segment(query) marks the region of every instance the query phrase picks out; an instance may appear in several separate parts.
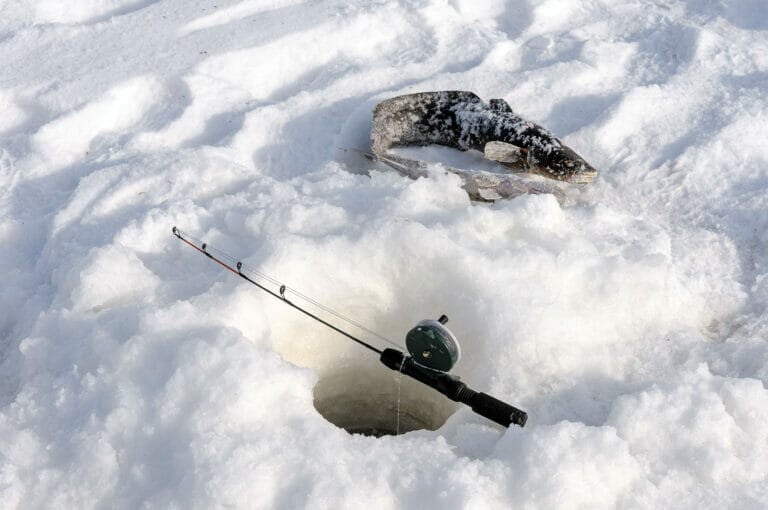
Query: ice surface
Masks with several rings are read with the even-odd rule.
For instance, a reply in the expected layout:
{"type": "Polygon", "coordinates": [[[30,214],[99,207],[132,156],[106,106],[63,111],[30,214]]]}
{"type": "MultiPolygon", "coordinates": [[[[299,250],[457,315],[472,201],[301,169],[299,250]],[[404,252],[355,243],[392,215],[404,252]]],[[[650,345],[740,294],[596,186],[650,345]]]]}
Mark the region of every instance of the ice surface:
{"type": "Polygon", "coordinates": [[[764,1],[498,1],[124,1],[18,2],[0,3],[0,242],[0,507],[7,508],[765,508],[768,504],[768,113],[768,24],[764,1]],[[224,272],[170,235],[175,224],[396,340],[419,320],[447,314],[464,351],[456,372],[469,384],[529,411],[527,427],[502,430],[462,408],[439,429],[379,439],[350,435],[325,421],[313,407],[313,387],[320,378],[372,362],[368,354],[224,272]],[[388,97],[421,90],[471,89],[481,97],[503,97],[519,114],[549,128],[600,170],[600,177],[565,206],[549,195],[523,196],[489,205],[470,203],[458,177],[438,172],[414,181],[338,147],[367,148],[373,106],[388,97]]]}

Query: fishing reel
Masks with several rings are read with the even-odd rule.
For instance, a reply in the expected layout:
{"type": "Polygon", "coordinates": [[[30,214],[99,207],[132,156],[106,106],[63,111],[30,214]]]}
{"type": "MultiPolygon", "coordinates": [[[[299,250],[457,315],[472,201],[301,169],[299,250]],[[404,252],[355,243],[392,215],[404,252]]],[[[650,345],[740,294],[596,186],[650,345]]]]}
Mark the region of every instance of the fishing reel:
{"type": "Polygon", "coordinates": [[[425,320],[420,322],[406,334],[406,345],[409,355],[395,349],[389,348],[383,350],[379,360],[389,368],[403,373],[436,390],[452,400],[470,406],[474,412],[506,427],[513,424],[523,427],[527,420],[527,413],[489,395],[472,390],[457,377],[448,373],[460,359],[461,351],[457,339],[445,325],[449,318],[444,314],[437,320],[425,320]]]}
{"type": "Polygon", "coordinates": [[[447,315],[443,315],[437,320],[422,320],[406,334],[406,347],[413,360],[420,366],[441,372],[449,372],[459,360],[461,355],[459,343],[453,333],[444,326],[448,321],[447,315]]]}

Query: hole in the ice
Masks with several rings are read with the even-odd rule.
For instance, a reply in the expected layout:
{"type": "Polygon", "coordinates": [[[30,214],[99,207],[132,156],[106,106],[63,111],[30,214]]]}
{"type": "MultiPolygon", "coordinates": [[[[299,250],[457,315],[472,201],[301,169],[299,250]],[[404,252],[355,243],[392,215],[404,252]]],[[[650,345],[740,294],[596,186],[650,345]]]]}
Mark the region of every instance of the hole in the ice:
{"type": "Polygon", "coordinates": [[[435,430],[442,426],[456,409],[455,404],[444,396],[414,380],[378,365],[356,367],[345,367],[321,377],[314,389],[314,407],[328,421],[352,434],[360,434],[377,437],[401,434],[416,430],[435,430]]]}

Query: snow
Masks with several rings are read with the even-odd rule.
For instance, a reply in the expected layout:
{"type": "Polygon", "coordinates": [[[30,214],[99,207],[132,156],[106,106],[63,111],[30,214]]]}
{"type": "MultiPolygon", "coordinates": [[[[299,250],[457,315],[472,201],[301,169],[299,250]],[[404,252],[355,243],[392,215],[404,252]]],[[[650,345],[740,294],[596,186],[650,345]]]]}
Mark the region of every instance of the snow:
{"type": "MultiPolygon", "coordinates": [[[[363,2],[276,0],[19,2],[0,3],[0,241],[6,248],[0,264],[0,503],[1,508],[511,508],[765,508],[768,504],[768,275],[768,11],[764,1],[390,0],[363,2]],[[326,421],[313,406],[314,385],[346,373],[368,373],[381,388],[398,383],[370,354],[246,284],[179,242],[169,231],[175,225],[399,342],[417,321],[447,313],[464,355],[454,371],[468,384],[528,411],[526,428],[501,429],[461,406],[440,429],[377,439],[350,434],[326,421]],[[457,176],[435,170],[415,182],[339,147],[368,149],[372,108],[381,100],[398,94],[441,89],[472,90],[485,99],[502,97],[521,115],[551,130],[601,172],[597,179],[562,205],[551,195],[525,196],[492,204],[471,204],[457,176]]],[[[426,149],[453,164],[468,164],[467,156],[426,149]]]]}

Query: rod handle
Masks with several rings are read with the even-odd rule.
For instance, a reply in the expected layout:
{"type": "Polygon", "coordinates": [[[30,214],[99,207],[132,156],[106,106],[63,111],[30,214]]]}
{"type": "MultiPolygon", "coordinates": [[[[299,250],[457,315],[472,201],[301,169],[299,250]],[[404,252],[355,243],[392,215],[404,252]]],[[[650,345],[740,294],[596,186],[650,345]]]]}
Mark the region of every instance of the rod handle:
{"type": "Polygon", "coordinates": [[[473,412],[501,425],[508,427],[513,424],[523,427],[527,421],[527,413],[521,410],[485,393],[474,391],[456,377],[446,373],[439,372],[420,366],[402,352],[395,349],[387,348],[382,353],[380,359],[383,364],[393,370],[398,371],[438,391],[452,400],[470,406],[473,412]]]}
{"type": "Polygon", "coordinates": [[[488,394],[481,392],[476,392],[467,402],[461,401],[470,406],[475,413],[499,424],[508,427],[513,424],[524,427],[527,421],[527,413],[488,394]]]}

